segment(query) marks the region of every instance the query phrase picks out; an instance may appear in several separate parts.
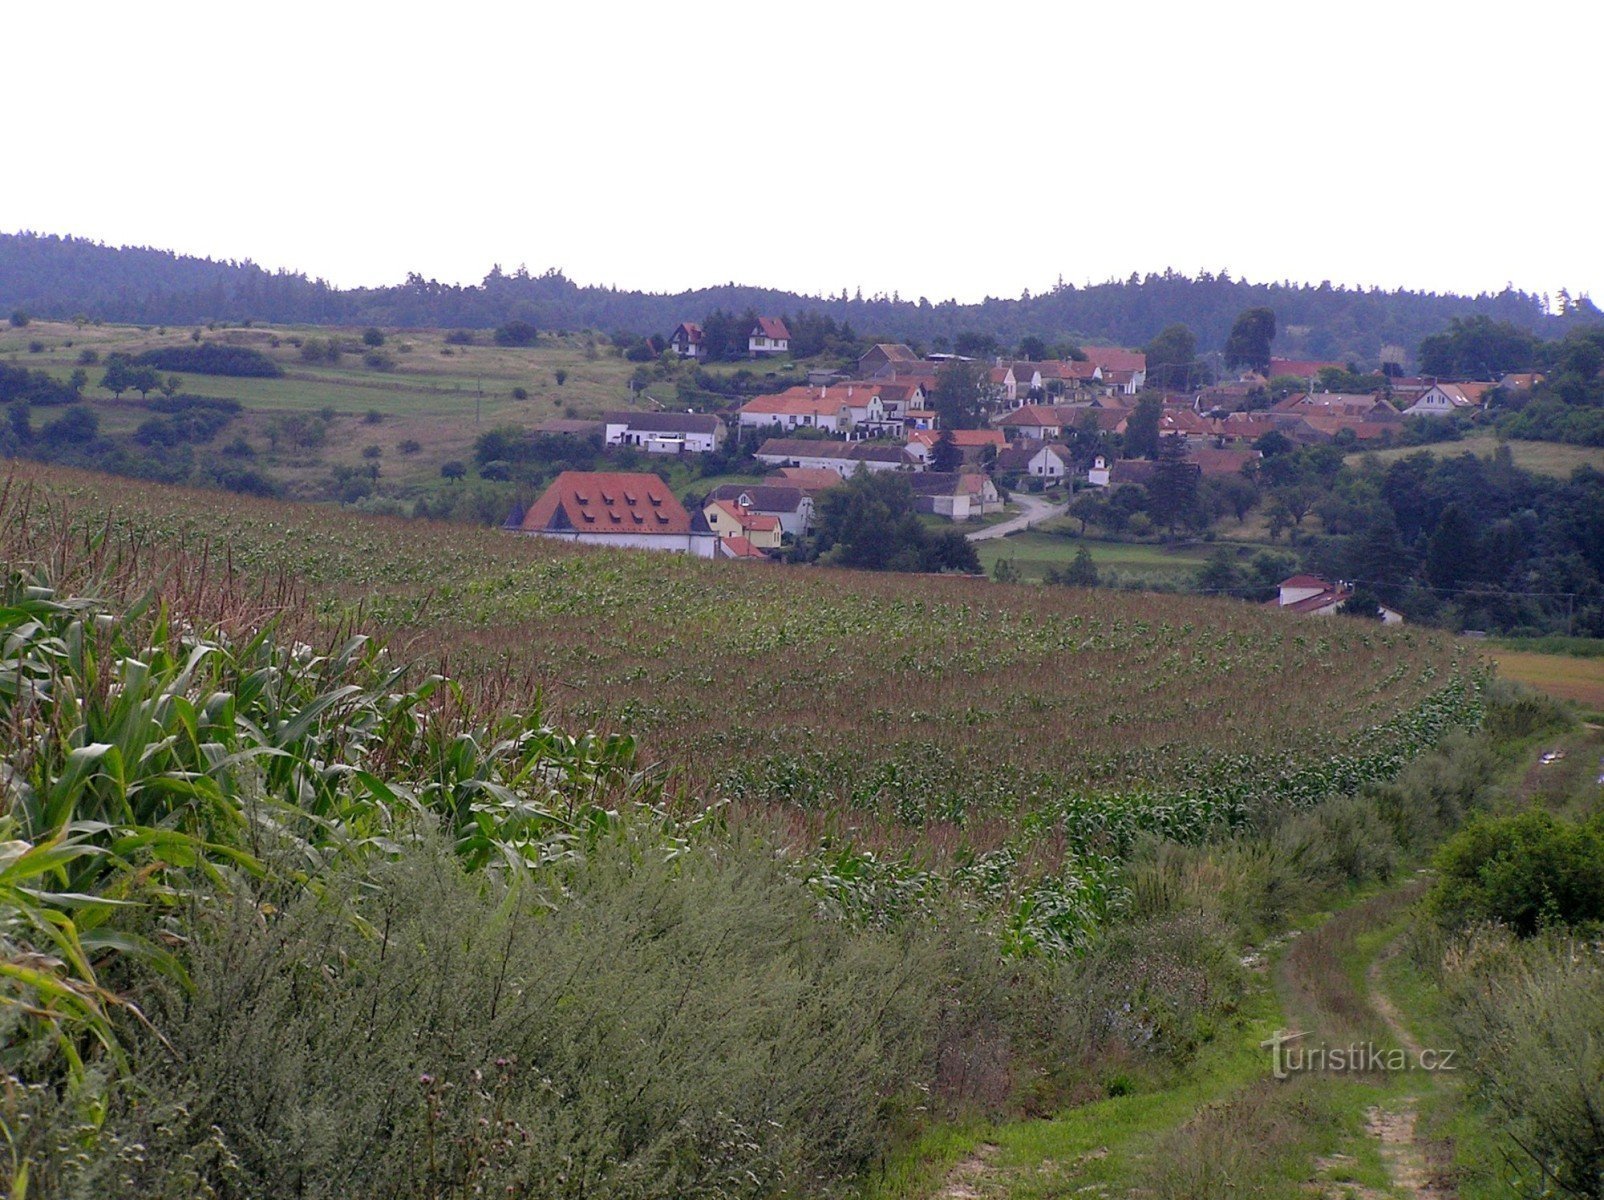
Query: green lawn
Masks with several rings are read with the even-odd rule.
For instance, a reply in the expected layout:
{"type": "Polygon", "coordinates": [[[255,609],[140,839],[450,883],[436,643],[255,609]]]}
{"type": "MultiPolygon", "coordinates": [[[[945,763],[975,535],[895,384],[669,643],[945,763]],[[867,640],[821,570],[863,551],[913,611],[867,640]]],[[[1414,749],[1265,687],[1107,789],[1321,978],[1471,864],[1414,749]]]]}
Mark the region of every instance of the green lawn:
{"type": "Polygon", "coordinates": [[[1389,463],[1424,450],[1438,457],[1447,458],[1469,453],[1481,458],[1491,458],[1499,445],[1508,445],[1515,464],[1525,470],[1558,478],[1568,478],[1575,468],[1586,465],[1604,471],[1604,448],[1581,446],[1552,442],[1511,440],[1503,441],[1491,435],[1470,438],[1418,447],[1397,447],[1348,455],[1346,461],[1353,466],[1371,452],[1382,462],[1389,463]]]}

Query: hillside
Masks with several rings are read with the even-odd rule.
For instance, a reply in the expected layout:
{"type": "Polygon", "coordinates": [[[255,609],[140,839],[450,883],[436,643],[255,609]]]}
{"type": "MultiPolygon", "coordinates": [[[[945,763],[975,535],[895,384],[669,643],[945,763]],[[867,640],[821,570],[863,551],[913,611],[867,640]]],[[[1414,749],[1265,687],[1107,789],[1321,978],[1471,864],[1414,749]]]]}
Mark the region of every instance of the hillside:
{"type": "Polygon", "coordinates": [[[405,282],[386,288],[342,290],[300,274],[268,272],[249,262],[219,262],[145,248],[114,248],[71,237],[21,233],[0,235],[0,308],[62,319],[81,313],[93,318],[147,324],[253,320],[284,323],[487,328],[518,317],[548,329],[592,329],[666,335],[682,320],[699,320],[714,309],[785,314],[814,310],[870,334],[930,344],[973,329],[1013,344],[1026,335],[1142,345],[1171,323],[1190,325],[1204,351],[1220,348],[1237,313],[1254,305],[1274,308],[1281,326],[1278,354],[1374,362],[1382,344],[1412,348],[1455,318],[1481,314],[1550,337],[1560,336],[1571,323],[1596,320],[1599,312],[1584,297],[1565,319],[1548,315],[1546,298],[1511,290],[1475,297],[1286,283],[1249,283],[1224,273],[1189,277],[1169,270],[1100,283],[1064,283],[1041,295],[960,304],[952,300],[853,295],[807,296],[770,287],[729,284],[663,295],[576,284],[555,270],[539,275],[493,269],[479,285],[451,285],[409,274],[405,282]]]}

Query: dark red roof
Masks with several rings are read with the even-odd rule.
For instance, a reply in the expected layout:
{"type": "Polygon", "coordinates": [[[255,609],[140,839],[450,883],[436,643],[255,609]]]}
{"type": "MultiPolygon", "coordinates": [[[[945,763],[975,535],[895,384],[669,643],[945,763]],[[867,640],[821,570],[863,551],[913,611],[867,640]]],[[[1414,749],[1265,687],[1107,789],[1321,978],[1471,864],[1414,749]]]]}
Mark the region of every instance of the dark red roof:
{"type": "Polygon", "coordinates": [[[774,340],[789,340],[789,332],[782,319],[770,317],[758,317],[750,336],[762,336],[774,340]]]}
{"type": "Polygon", "coordinates": [[[529,532],[571,532],[605,534],[685,535],[691,532],[691,517],[660,477],[651,474],[566,471],[561,474],[525,514],[519,529],[529,532]]]}

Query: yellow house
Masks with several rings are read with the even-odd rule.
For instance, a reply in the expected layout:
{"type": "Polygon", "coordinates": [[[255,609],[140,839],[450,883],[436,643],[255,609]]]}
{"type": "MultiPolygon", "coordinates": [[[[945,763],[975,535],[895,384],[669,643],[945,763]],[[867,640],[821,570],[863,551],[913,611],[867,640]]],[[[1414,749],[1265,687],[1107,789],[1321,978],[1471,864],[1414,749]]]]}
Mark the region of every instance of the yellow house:
{"type": "Polygon", "coordinates": [[[721,539],[747,538],[753,548],[760,550],[778,550],[782,544],[782,531],[778,517],[753,513],[734,501],[720,500],[706,503],[703,514],[710,528],[721,539]]]}

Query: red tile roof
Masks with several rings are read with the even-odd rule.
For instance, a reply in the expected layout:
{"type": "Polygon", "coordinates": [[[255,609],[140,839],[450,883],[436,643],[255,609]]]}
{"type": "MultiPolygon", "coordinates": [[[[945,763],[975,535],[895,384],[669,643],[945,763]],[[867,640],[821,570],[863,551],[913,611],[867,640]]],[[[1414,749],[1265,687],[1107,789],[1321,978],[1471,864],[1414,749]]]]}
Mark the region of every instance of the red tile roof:
{"type": "MultiPolygon", "coordinates": [[[[999,429],[982,430],[978,429],[959,429],[950,431],[953,442],[958,448],[993,446],[1003,449],[1007,444],[1006,435],[999,429]]],[[[933,447],[943,436],[942,432],[931,430],[917,430],[910,433],[907,438],[909,444],[921,444],[933,447]]]]}
{"type": "Polygon", "coordinates": [[[749,336],[759,336],[766,337],[772,340],[789,340],[789,332],[783,320],[779,318],[759,316],[749,336]]]}
{"type": "Polygon", "coordinates": [[[687,535],[691,530],[691,516],[661,479],[652,474],[563,471],[540,498],[526,512],[519,529],[530,532],[573,532],[601,534],[687,535]]]}
{"type": "Polygon", "coordinates": [[[1033,405],[1027,405],[1003,417],[997,424],[1004,426],[1022,427],[1061,428],[1066,424],[1066,418],[1058,409],[1033,405]]]}
{"type": "Polygon", "coordinates": [[[1115,347],[1085,346],[1081,348],[1086,356],[1086,361],[1100,368],[1106,373],[1112,371],[1146,371],[1146,352],[1115,347]]]}
{"type": "Polygon", "coordinates": [[[1321,369],[1329,368],[1345,369],[1344,364],[1338,362],[1314,360],[1297,360],[1271,357],[1269,375],[1273,377],[1282,375],[1304,377],[1316,376],[1321,369]]]}
{"type": "Polygon", "coordinates": [[[813,493],[841,485],[844,479],[838,472],[830,468],[785,467],[769,477],[780,484],[797,488],[805,493],[813,493]]]}
{"type": "Polygon", "coordinates": [[[721,500],[710,501],[710,507],[715,507],[727,514],[743,530],[754,532],[773,532],[779,528],[779,519],[772,515],[756,514],[735,501],[721,500]]]}

